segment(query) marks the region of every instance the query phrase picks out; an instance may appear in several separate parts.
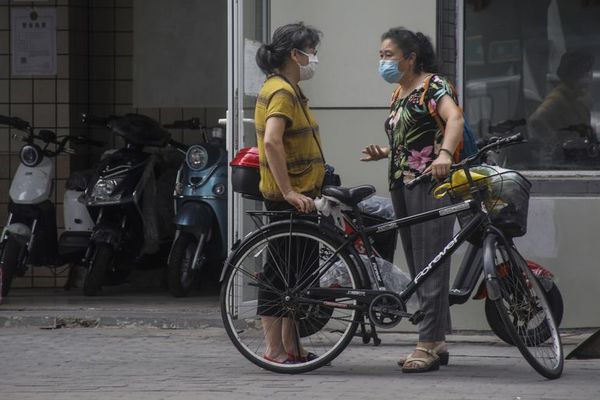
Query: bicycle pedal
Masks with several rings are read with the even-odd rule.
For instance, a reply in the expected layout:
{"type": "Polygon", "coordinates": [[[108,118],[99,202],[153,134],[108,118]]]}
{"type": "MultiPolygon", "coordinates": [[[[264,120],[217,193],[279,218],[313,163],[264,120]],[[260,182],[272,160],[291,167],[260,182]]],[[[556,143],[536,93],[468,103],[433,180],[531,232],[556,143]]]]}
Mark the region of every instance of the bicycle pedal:
{"type": "Polygon", "coordinates": [[[425,315],[421,310],[418,310],[410,316],[409,319],[410,322],[415,325],[422,321],[424,319],[425,315]]]}

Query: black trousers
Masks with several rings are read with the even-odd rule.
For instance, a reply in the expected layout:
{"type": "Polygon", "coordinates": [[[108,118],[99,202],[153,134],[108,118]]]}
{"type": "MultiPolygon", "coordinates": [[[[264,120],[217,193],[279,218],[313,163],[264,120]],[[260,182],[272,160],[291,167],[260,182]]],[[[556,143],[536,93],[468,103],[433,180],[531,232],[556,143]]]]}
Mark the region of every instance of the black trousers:
{"type": "MultiPolygon", "coordinates": [[[[258,279],[261,284],[258,291],[258,297],[257,314],[261,316],[269,316],[284,317],[286,313],[283,306],[283,293],[286,289],[294,287],[298,280],[306,276],[319,266],[319,252],[318,243],[313,240],[294,237],[291,241],[288,235],[270,241],[268,245],[265,263],[258,279]]],[[[264,201],[267,211],[280,211],[295,210],[290,204],[284,201],[264,201]]],[[[271,222],[289,219],[289,215],[283,213],[282,216],[271,217],[271,222]]]]}

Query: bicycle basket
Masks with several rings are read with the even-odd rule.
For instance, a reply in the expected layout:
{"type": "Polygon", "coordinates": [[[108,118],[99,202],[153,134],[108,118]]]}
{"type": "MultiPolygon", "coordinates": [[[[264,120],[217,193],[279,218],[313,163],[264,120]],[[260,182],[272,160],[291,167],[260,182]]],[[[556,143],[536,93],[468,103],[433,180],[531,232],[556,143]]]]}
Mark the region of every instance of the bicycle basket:
{"type": "MultiPolygon", "coordinates": [[[[475,183],[484,187],[483,193],[484,205],[493,224],[502,230],[507,236],[516,237],[526,235],[528,211],[531,183],[518,172],[494,166],[481,165],[470,169],[469,171],[486,176],[475,183]]],[[[466,184],[451,187],[448,192],[453,202],[460,202],[473,197],[466,187],[466,184]]],[[[471,212],[458,213],[458,219],[461,226],[466,225],[472,216],[471,212]]]]}

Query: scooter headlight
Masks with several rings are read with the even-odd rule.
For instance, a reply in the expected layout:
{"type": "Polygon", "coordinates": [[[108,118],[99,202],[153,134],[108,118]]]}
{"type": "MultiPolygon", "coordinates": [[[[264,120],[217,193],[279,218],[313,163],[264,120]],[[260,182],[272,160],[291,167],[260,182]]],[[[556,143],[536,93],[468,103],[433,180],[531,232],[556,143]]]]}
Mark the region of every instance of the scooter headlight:
{"type": "Polygon", "coordinates": [[[208,160],[208,154],[206,150],[203,146],[197,145],[193,145],[188,149],[186,157],[186,161],[190,169],[195,170],[200,170],[206,167],[208,160]]]}
{"type": "Polygon", "coordinates": [[[43,157],[41,149],[37,145],[31,144],[26,144],[21,148],[20,153],[20,160],[25,166],[30,167],[34,167],[41,162],[43,157]]]}
{"type": "Polygon", "coordinates": [[[121,194],[112,195],[117,186],[119,181],[115,179],[99,179],[94,186],[91,197],[98,201],[117,201],[121,199],[121,194]]]}

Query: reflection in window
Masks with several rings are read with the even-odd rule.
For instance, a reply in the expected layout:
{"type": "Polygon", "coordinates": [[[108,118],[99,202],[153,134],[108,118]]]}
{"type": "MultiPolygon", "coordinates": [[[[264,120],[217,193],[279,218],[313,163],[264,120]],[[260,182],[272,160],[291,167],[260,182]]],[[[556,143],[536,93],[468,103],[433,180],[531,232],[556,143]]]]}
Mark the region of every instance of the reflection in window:
{"type": "MultiPolygon", "coordinates": [[[[470,124],[484,137],[502,135],[499,122],[525,118],[526,124],[513,130],[523,132],[529,141],[527,145],[512,147],[499,156],[498,161],[516,168],[561,170],[570,169],[600,169],[600,146],[598,142],[600,131],[600,30],[597,25],[600,20],[600,0],[465,0],[465,71],[465,112],[470,124]]],[[[511,124],[502,124],[502,129],[510,128],[511,124]]]]}

